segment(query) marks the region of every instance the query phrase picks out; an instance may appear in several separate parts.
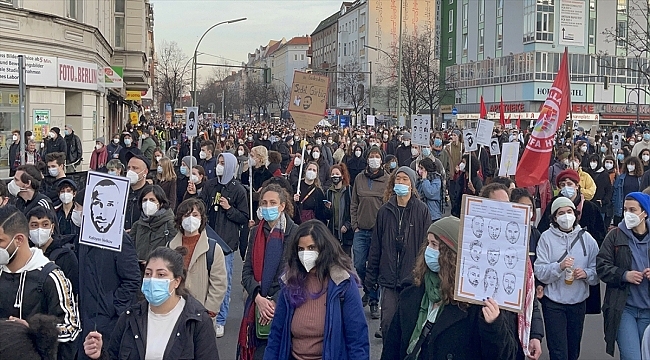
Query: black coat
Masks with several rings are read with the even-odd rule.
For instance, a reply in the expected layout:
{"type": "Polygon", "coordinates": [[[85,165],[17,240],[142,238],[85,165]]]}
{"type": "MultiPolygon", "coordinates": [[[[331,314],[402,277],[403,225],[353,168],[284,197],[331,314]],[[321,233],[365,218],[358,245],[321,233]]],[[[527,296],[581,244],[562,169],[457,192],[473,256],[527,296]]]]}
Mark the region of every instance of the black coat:
{"type": "Polygon", "coordinates": [[[65,140],[67,148],[67,159],[66,164],[73,164],[81,160],[83,155],[82,144],[79,137],[73,131],[71,134],[65,137],[65,140]]]}
{"type": "Polygon", "coordinates": [[[403,240],[401,242],[396,239],[400,233],[399,226],[399,214],[396,196],[392,196],[387,203],[380,208],[377,214],[377,220],[373,230],[368,258],[365,281],[366,288],[374,288],[375,284],[393,289],[401,289],[411,285],[413,281],[413,271],[419,251],[427,240],[427,231],[431,223],[431,216],[427,207],[424,203],[412,195],[404,210],[402,225],[403,240]]]}
{"type": "Polygon", "coordinates": [[[593,173],[592,177],[596,185],[596,191],[592,200],[591,201],[597,204],[600,207],[610,205],[612,201],[613,191],[613,186],[609,176],[610,175],[608,171],[604,170],[605,171],[593,173]],[[597,201],[600,200],[600,203],[597,201]]]}
{"type": "MultiPolygon", "coordinates": [[[[502,310],[499,317],[491,324],[486,323],[482,314],[482,306],[471,305],[466,309],[462,309],[457,305],[447,304],[438,315],[429,335],[423,344],[418,359],[430,360],[513,360],[518,358],[519,340],[509,323],[514,315],[502,310]]],[[[421,300],[425,293],[424,286],[410,286],[400,294],[398,307],[385,338],[381,358],[383,360],[400,360],[405,358],[411,335],[417,321],[421,300]]]]}
{"type": "Polygon", "coordinates": [[[342,188],[342,195],[341,193],[339,204],[334,204],[334,197],[336,190],[329,188],[326,192],[326,199],[333,204],[329,209],[325,208],[325,213],[328,218],[328,228],[341,243],[342,245],[351,246],[353,245],[354,231],[352,228],[350,211],[351,197],[351,191],[352,187],[349,185],[346,187],[342,188]],[[334,229],[335,222],[333,218],[334,214],[334,207],[338,207],[339,211],[338,227],[334,229]],[[341,226],[345,226],[348,230],[344,233],[340,233],[341,226]]]}
{"type": "Polygon", "coordinates": [[[63,236],[54,234],[52,243],[45,249],[44,254],[47,258],[54,262],[63,272],[70,281],[72,286],[72,290],[75,295],[78,295],[79,291],[79,265],[77,257],[73,250],[74,246],[73,243],[77,235],[69,235],[63,236]]]}
{"type": "Polygon", "coordinates": [[[411,149],[411,145],[407,146],[406,147],[403,143],[399,145],[395,151],[395,155],[397,159],[398,164],[398,168],[400,166],[409,166],[412,161],[415,158],[412,156],[411,149]]]}
{"type": "MultiPolygon", "coordinates": [[[[172,337],[168,342],[163,356],[164,360],[186,359],[205,360],[219,360],[216,338],[212,320],[207,311],[196,299],[188,295],[183,309],[172,332],[172,337]]],[[[102,359],[145,360],[149,305],[146,300],[134,305],[121,315],[112,334],[110,343],[104,342],[107,349],[102,352],[102,359]]]]}
{"type": "Polygon", "coordinates": [[[200,195],[200,199],[205,203],[208,223],[227,244],[233,251],[237,250],[239,243],[239,233],[241,226],[247,224],[249,219],[249,207],[248,198],[246,190],[235,178],[225,185],[219,184],[219,178],[215,178],[207,183],[203,188],[200,195]],[[221,206],[215,203],[217,193],[228,199],[230,206],[229,210],[224,210],[221,206]]]}
{"type": "Polygon", "coordinates": [[[45,151],[43,155],[46,155],[52,153],[61,152],[67,155],[67,145],[65,140],[59,135],[55,138],[57,139],[52,139],[46,140],[45,147],[45,151]]]}

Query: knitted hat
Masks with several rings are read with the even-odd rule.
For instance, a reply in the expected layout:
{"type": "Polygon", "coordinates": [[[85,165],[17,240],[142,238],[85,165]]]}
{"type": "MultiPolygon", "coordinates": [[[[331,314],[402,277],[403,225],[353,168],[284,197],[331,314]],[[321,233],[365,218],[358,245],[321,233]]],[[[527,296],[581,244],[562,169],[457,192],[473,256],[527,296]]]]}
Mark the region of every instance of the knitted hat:
{"type": "Polygon", "coordinates": [[[570,199],[563,196],[560,196],[553,201],[551,208],[551,214],[554,214],[559,208],[564,207],[570,207],[575,210],[575,206],[571,200],[570,199]]]}
{"type": "Polygon", "coordinates": [[[397,170],[395,174],[399,174],[400,172],[404,173],[409,176],[411,183],[411,188],[415,187],[416,181],[416,174],[414,170],[407,166],[402,166],[397,169],[397,170]]]}
{"type": "Polygon", "coordinates": [[[572,180],[575,184],[579,184],[580,180],[579,174],[574,170],[570,169],[566,169],[559,173],[557,177],[556,178],[556,186],[560,187],[559,186],[560,181],[567,179],[572,180]]]}
{"type": "Polygon", "coordinates": [[[378,153],[382,159],[383,161],[383,152],[379,147],[375,145],[376,146],[372,146],[368,151],[368,158],[370,154],[374,152],[378,153]]]}
{"type": "Polygon", "coordinates": [[[402,135],[402,140],[411,140],[411,134],[408,132],[404,132],[402,135]]]}
{"type": "Polygon", "coordinates": [[[182,158],[182,162],[184,162],[190,168],[196,165],[197,165],[197,161],[195,157],[193,156],[186,156],[182,158]]]}
{"type": "Polygon", "coordinates": [[[458,241],[460,225],[460,219],[456,217],[452,216],[447,217],[443,218],[430,225],[428,229],[428,233],[431,233],[437,236],[444,241],[446,245],[450,247],[454,252],[457,252],[458,246],[458,241]]]}
{"type": "Polygon", "coordinates": [[[60,135],[60,128],[56,127],[52,127],[50,130],[58,135],[60,135]]]}
{"type": "Polygon", "coordinates": [[[570,151],[566,150],[567,151],[562,152],[557,155],[558,159],[562,161],[563,160],[569,157],[570,153],[571,155],[570,151]]]}
{"type": "Polygon", "coordinates": [[[640,192],[630,192],[626,197],[626,199],[630,198],[635,200],[638,201],[643,210],[647,212],[646,213],[650,212],[650,195],[640,192]]]}
{"type": "Polygon", "coordinates": [[[461,131],[456,129],[457,130],[453,130],[452,133],[453,134],[457,135],[457,136],[461,137],[462,134],[461,131]]]}
{"type": "Polygon", "coordinates": [[[105,137],[98,137],[96,140],[96,142],[100,142],[101,144],[105,144],[105,137]]]}

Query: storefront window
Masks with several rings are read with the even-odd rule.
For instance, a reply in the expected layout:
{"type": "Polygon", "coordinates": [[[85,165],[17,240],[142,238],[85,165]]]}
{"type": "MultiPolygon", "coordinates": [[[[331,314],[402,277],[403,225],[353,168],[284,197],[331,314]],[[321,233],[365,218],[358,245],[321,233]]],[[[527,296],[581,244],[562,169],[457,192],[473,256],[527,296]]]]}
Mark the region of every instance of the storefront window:
{"type": "Polygon", "coordinates": [[[0,169],[8,168],[8,158],[9,148],[12,142],[11,139],[11,131],[19,128],[20,124],[19,119],[19,111],[18,88],[6,88],[0,87],[0,169]]]}

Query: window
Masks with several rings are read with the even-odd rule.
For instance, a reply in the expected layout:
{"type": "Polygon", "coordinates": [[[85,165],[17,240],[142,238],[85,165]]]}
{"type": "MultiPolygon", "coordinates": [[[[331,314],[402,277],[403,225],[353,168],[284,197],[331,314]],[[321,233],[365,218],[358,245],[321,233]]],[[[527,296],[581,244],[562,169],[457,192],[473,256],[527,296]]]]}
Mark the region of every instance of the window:
{"type": "Polygon", "coordinates": [[[483,53],[484,51],[484,29],[479,29],[478,44],[478,51],[479,53],[483,53]]]}
{"type": "Polygon", "coordinates": [[[622,47],[624,47],[626,42],[627,34],[627,21],[625,20],[620,20],[618,21],[617,22],[617,46],[622,47]]]}
{"type": "Polygon", "coordinates": [[[115,44],[114,44],[116,48],[124,48],[125,44],[125,0],[115,0],[115,44]]]}
{"type": "Polygon", "coordinates": [[[347,45],[346,43],[344,44],[343,55],[346,56],[347,56],[347,45]]]}
{"type": "Polygon", "coordinates": [[[462,16],[463,26],[465,29],[468,25],[468,8],[469,6],[466,2],[464,5],[463,3],[462,16]]]}
{"type": "MultiPolygon", "coordinates": [[[[81,18],[83,11],[83,1],[81,0],[67,0],[67,17],[75,20],[80,21],[83,19],[81,18]]],[[[2,1],[4,0],[0,0],[0,2],[2,1]]],[[[13,1],[9,1],[10,3],[13,1]]]]}
{"type": "Polygon", "coordinates": [[[553,7],[547,6],[544,11],[538,11],[536,19],[536,40],[541,41],[546,41],[553,42],[554,22],[554,16],[553,7]]]}
{"type": "Polygon", "coordinates": [[[589,45],[595,45],[596,27],[596,19],[592,18],[591,18],[589,20],[589,26],[588,30],[589,38],[589,45]]]}
{"type": "Polygon", "coordinates": [[[453,58],[453,54],[454,38],[452,37],[451,36],[448,40],[448,60],[452,60],[453,58]]]}
{"type": "Polygon", "coordinates": [[[485,18],[485,0],[479,0],[479,22],[484,22],[485,18]]]}
{"type": "Polygon", "coordinates": [[[463,44],[463,56],[467,56],[468,54],[468,36],[467,34],[463,34],[462,38],[463,44]]]}
{"type": "Polygon", "coordinates": [[[0,4],[5,4],[14,5],[14,0],[0,0],[0,4]]]}
{"type": "Polygon", "coordinates": [[[449,23],[448,32],[453,32],[454,24],[454,11],[455,10],[451,9],[449,11],[449,23]]]}
{"type": "Polygon", "coordinates": [[[502,49],[503,43],[503,24],[498,24],[497,27],[497,44],[496,48],[498,49],[502,49]]]}
{"type": "Polygon", "coordinates": [[[618,0],[617,3],[617,12],[620,13],[626,13],[627,11],[627,0],[618,0]]]}
{"type": "Polygon", "coordinates": [[[497,16],[502,16],[503,14],[503,1],[505,0],[497,0],[497,16]]]}
{"type": "Polygon", "coordinates": [[[294,60],[297,61],[298,59],[298,55],[296,54],[294,54],[294,60]]]}

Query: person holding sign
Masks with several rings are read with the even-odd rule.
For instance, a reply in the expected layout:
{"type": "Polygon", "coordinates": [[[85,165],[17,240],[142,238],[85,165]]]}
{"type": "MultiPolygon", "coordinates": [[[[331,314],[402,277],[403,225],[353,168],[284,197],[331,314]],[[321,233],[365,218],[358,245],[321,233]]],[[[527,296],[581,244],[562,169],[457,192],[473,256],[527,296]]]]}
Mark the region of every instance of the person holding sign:
{"type": "Polygon", "coordinates": [[[455,172],[451,181],[450,189],[450,193],[452,197],[452,205],[451,214],[455,216],[460,214],[462,198],[462,194],[474,195],[478,195],[483,187],[483,182],[480,176],[477,175],[480,168],[480,164],[478,158],[474,155],[464,154],[459,164],[455,167],[455,172]]]}
{"type": "Polygon", "coordinates": [[[596,271],[596,257],[598,253],[598,245],[595,239],[578,224],[576,207],[569,198],[559,197],[553,201],[550,209],[551,227],[542,233],[537,246],[537,257],[534,268],[535,275],[545,286],[542,304],[550,360],[575,360],[579,358],[587,300],[590,294],[589,286],[600,284],[596,271]]]}
{"type": "Polygon", "coordinates": [[[381,356],[381,360],[422,359],[465,359],[494,360],[517,359],[519,341],[509,327],[510,314],[500,310],[495,300],[488,298],[484,300],[484,306],[470,304],[454,300],[454,295],[460,220],[455,217],[446,217],[428,227],[426,243],[419,251],[413,272],[414,280],[413,285],[402,291],[399,297],[399,305],[386,334],[381,356]]]}

